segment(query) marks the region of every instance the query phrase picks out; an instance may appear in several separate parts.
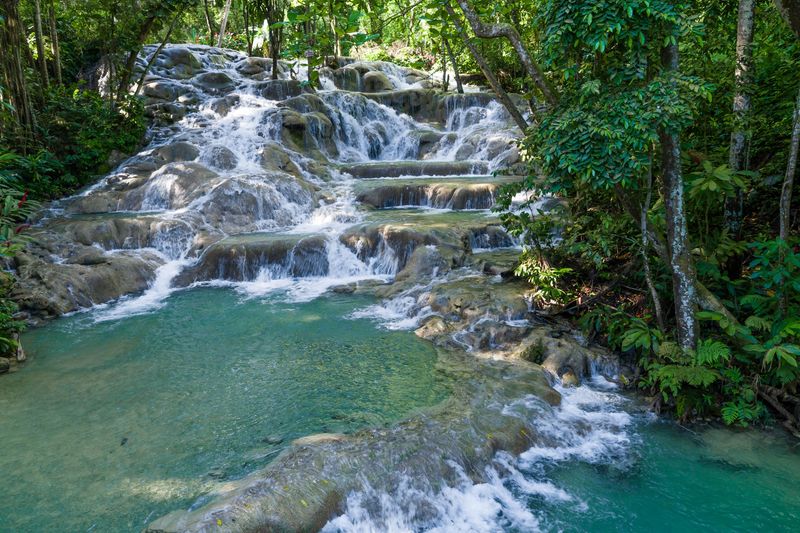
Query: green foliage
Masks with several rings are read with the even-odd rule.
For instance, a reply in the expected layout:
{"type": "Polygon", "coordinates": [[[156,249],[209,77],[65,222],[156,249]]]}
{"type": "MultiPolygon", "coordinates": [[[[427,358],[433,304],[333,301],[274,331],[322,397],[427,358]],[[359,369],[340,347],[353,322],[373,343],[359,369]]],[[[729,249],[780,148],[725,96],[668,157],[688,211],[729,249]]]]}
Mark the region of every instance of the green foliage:
{"type": "MultiPolygon", "coordinates": [[[[91,182],[95,176],[109,170],[109,158],[116,152],[124,154],[133,152],[140,144],[146,128],[141,101],[133,98],[125,99],[113,108],[95,92],[57,87],[50,90],[40,113],[37,148],[27,154],[0,161],[0,167],[13,176],[36,198],[49,199],[67,194],[91,182]]],[[[11,139],[0,138],[0,149],[11,150],[11,139]]]]}
{"type": "Polygon", "coordinates": [[[537,364],[543,364],[545,357],[545,351],[544,346],[541,340],[537,341],[529,346],[522,352],[521,357],[525,360],[537,364]]]}
{"type": "MultiPolygon", "coordinates": [[[[0,258],[7,260],[13,258],[22,248],[28,240],[24,232],[28,226],[27,222],[34,210],[39,207],[36,203],[28,199],[28,195],[18,189],[13,177],[9,172],[3,169],[4,165],[13,164],[15,156],[8,152],[0,151],[0,258]]],[[[8,356],[13,354],[17,348],[16,335],[24,329],[26,323],[14,317],[19,308],[9,296],[14,280],[13,276],[5,272],[0,272],[0,355],[8,356]]]]}
{"type": "Polygon", "coordinates": [[[525,249],[515,270],[515,275],[526,279],[533,287],[533,299],[541,304],[565,304],[571,299],[571,294],[560,286],[561,279],[573,271],[569,268],[555,268],[551,266],[541,257],[530,249],[525,249]]]}

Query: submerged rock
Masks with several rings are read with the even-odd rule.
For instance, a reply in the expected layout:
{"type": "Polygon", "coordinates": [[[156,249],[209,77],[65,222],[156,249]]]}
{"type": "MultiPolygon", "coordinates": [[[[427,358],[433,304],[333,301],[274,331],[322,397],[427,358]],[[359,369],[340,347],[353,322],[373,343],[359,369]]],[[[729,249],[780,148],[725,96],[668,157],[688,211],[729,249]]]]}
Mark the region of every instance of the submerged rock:
{"type": "Polygon", "coordinates": [[[453,355],[442,359],[442,371],[466,372],[483,378],[464,382],[445,402],[394,427],[361,431],[351,435],[315,435],[297,441],[265,468],[239,481],[225,484],[214,501],[196,509],[172,512],[147,526],[147,532],[205,531],[219,528],[243,531],[316,531],[340,511],[348,493],[367,484],[379,490],[393,491],[402,483],[454,480],[456,473],[452,463],[441,458],[455,458],[467,465],[477,481],[481,481],[483,468],[501,449],[517,454],[540,440],[528,416],[520,416],[516,413],[496,410],[495,405],[504,405],[527,394],[541,398],[541,408],[560,404],[560,395],[550,387],[541,370],[532,365],[485,361],[453,355]]]}

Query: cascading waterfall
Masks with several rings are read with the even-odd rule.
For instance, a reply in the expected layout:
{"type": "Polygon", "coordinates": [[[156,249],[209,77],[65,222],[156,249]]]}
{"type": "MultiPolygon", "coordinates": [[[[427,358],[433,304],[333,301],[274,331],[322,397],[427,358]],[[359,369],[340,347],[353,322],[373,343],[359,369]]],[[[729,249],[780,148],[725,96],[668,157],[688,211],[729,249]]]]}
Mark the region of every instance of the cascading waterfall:
{"type": "Polygon", "coordinates": [[[339,162],[347,162],[381,160],[405,160],[416,159],[419,146],[418,138],[411,134],[421,126],[412,119],[399,114],[391,108],[373,101],[360,94],[344,92],[328,92],[321,95],[330,110],[329,115],[334,125],[336,144],[339,150],[339,162]]]}
{"type": "MultiPolygon", "coordinates": [[[[113,187],[118,179],[130,179],[126,169],[140,161],[154,161],[163,165],[152,170],[137,190],[119,199],[114,207],[180,221],[190,234],[232,235],[256,231],[320,234],[326,247],[317,254],[328,258],[327,265],[305,270],[289,267],[286,263],[260,265],[255,276],[240,282],[244,291],[261,295],[271,287],[285,288],[305,277],[317,289],[300,292],[317,295],[331,286],[371,278],[388,280],[397,273],[399,254],[406,258],[414,248],[395,250],[380,231],[381,242],[365,247],[363,238],[344,242],[342,234],[367,217],[356,199],[346,163],[413,163],[421,157],[421,140],[424,136],[443,137],[426,156],[427,161],[456,162],[465,143],[478,145],[471,159],[502,165],[500,153],[489,153],[482,138],[490,130],[506,139],[506,150],[513,150],[513,128],[494,102],[478,97],[445,100],[445,124],[441,131],[361,94],[334,90],[306,96],[296,83],[288,79],[284,68],[280,80],[266,81],[248,75],[254,67],[243,55],[194,46],[186,68],[197,62],[205,73],[169,84],[160,79],[145,86],[145,95],[173,94],[195,105],[177,123],[153,128],[153,145],[81,196],[87,199],[113,187]],[[311,144],[333,162],[343,164],[340,170],[329,166],[322,174],[318,162],[285,143],[286,132],[298,132],[305,128],[302,139],[295,133],[295,144],[311,144]]],[[[129,311],[147,311],[170,294],[178,275],[204,257],[191,238],[182,240],[180,252],[170,250],[150,287],[137,303],[128,298],[113,316],[129,311]]],[[[369,68],[379,68],[398,88],[419,90],[420,84],[401,81],[405,73],[397,66],[378,62],[369,68]]],[[[494,193],[482,198],[478,189],[465,189],[459,209],[490,208],[494,193]]],[[[430,192],[412,200],[409,207],[434,205],[446,209],[454,208],[452,199],[440,206],[430,192]]],[[[487,235],[470,237],[475,247],[494,247],[497,239],[487,235]]],[[[207,279],[199,282],[231,282],[224,279],[207,279]]]]}
{"type": "MultiPolygon", "coordinates": [[[[616,495],[619,511],[602,498],[637,476],[640,433],[650,432],[649,417],[616,390],[617,361],[573,332],[538,324],[526,286],[513,278],[520,241],[509,236],[491,209],[498,189],[524,172],[516,144],[519,132],[494,96],[471,88],[465,95],[443,94],[426,74],[386,63],[340,60],[340,69],[320,68],[323,90],[310,90],[290,64],[279,64],[279,79],[272,80],[272,61],[204,46],[165,46],[141,89],[152,125],[149,145],[90,188],[53,206],[41,221],[34,251],[19,262],[19,283],[30,316],[45,319],[82,309],[88,311],[29,334],[23,342],[48,355],[30,367],[48,386],[1,388],[3,446],[20,454],[0,456],[0,470],[26,482],[0,504],[15,530],[206,531],[219,529],[359,531],[530,531],[614,529],[645,523],[635,516],[649,502],[665,503],[646,480],[627,492],[645,494],[638,500],[616,495]],[[69,455],[35,433],[46,432],[59,447],[82,443],[69,455]],[[602,497],[591,500],[583,487],[593,483],[602,497]],[[613,517],[596,523],[601,508],[613,517]]],[[[532,214],[558,207],[558,200],[545,198],[524,207],[532,214]]],[[[796,523],[793,507],[784,505],[770,524],[796,523]]],[[[782,490],[794,495],[800,471],[782,490]]],[[[774,498],[753,503],[755,510],[776,505],[774,498]]],[[[711,468],[705,459],[689,468],[711,468]]]]}

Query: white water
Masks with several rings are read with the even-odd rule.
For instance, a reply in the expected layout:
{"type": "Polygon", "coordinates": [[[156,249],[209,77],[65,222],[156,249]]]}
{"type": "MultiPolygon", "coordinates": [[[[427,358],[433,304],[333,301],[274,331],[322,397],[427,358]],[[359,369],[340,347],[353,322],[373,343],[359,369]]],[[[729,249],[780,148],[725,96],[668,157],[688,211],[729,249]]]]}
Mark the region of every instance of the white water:
{"type": "Polygon", "coordinates": [[[551,407],[536,397],[526,397],[504,407],[503,414],[523,417],[532,422],[541,443],[532,447],[517,458],[503,451],[496,454],[491,465],[487,466],[476,481],[466,474],[462,467],[454,461],[449,461],[456,483],[441,484],[435,479],[421,485],[420,480],[407,478],[391,493],[367,486],[348,495],[344,513],[328,522],[322,531],[326,533],[399,533],[420,531],[448,533],[471,531],[559,531],[563,525],[550,523],[537,509],[548,505],[569,506],[578,512],[591,512],[586,504],[548,477],[551,470],[564,462],[623,466],[629,459],[631,445],[636,439],[632,425],[633,417],[623,410],[625,399],[614,391],[614,385],[605,381],[600,387],[586,385],[575,388],[555,387],[563,395],[560,407],[551,407]]]}
{"type": "MultiPolygon", "coordinates": [[[[198,46],[190,49],[206,71],[221,73],[230,78],[233,89],[223,96],[201,88],[193,79],[169,81],[197,101],[196,108],[173,125],[155,127],[151,132],[153,143],[138,156],[149,158],[178,141],[192,145],[199,154],[194,162],[174,162],[154,170],[146,181],[141,202],[134,210],[184,225],[186,233],[178,240],[159,242],[141,250],[141,254],[157,252],[165,263],[157,269],[150,287],[140,296],[123,298],[117,304],[103,305],[96,318],[102,321],[156,310],[175,289],[175,278],[201,260],[195,246],[195,235],[210,234],[222,237],[256,231],[322,235],[325,239],[329,269],[324,276],[293,277],[286,265],[263,265],[255,278],[240,282],[212,280],[205,283],[232,285],[247,296],[261,296],[282,290],[290,300],[307,300],[321,295],[332,287],[371,279],[389,281],[398,271],[397,253],[383,240],[369,257],[362,253],[361,243],[351,250],[339,240],[347,229],[363,221],[364,212],[355,199],[352,179],[346,172],[348,162],[402,162],[418,160],[421,134],[445,134],[426,156],[427,161],[458,161],[460,148],[469,143],[476,144],[472,159],[488,162],[492,169],[502,166],[504,154],[492,152],[493,140],[511,140],[517,133],[499,105],[482,106],[481,99],[446,105],[446,122],[441,128],[421,122],[357,93],[332,90],[317,93],[322,102],[321,112],[333,127],[332,141],[325,141],[320,126],[308,129],[318,151],[343,168],[321,164],[285,145],[282,138],[282,103],[262,96],[263,82],[240,73],[236,66],[244,64],[245,55],[198,46]],[[320,189],[321,201],[312,201],[311,194],[292,176],[262,169],[261,157],[278,158],[285,153],[288,164],[302,179],[320,189]],[[197,163],[205,165],[195,172],[209,172],[209,178],[197,179],[183,175],[197,163]]],[[[421,84],[407,82],[408,70],[386,63],[374,63],[371,68],[379,68],[398,89],[417,89],[421,84]]],[[[424,311],[407,316],[412,303],[390,302],[386,305],[408,307],[383,313],[385,318],[403,322],[392,327],[410,327],[418,322],[424,311]]],[[[124,162],[120,170],[81,194],[86,197],[112,187],[116,180],[127,178],[124,162]]],[[[289,73],[283,68],[281,78],[286,79],[289,73]]],[[[326,87],[334,89],[329,78],[326,87]]]]}

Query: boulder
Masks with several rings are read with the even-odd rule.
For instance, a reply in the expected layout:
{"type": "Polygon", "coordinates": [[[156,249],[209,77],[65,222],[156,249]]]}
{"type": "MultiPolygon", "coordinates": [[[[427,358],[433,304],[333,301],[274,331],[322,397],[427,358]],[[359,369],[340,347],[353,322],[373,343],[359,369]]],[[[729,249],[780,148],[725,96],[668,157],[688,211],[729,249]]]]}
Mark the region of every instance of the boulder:
{"type": "Polygon", "coordinates": [[[0,357],[0,374],[4,373],[9,372],[11,366],[11,362],[10,359],[4,357],[0,357]]]}
{"type": "Polygon", "coordinates": [[[156,163],[160,166],[169,163],[188,161],[193,161],[199,157],[200,152],[197,147],[187,142],[180,141],[158,147],[152,150],[151,156],[156,163]]]}
{"type": "Polygon", "coordinates": [[[383,72],[377,71],[369,71],[363,75],[363,88],[364,92],[375,93],[394,90],[394,86],[387,76],[383,72]]]}
{"type": "Polygon", "coordinates": [[[145,290],[154,276],[154,270],[164,262],[155,254],[145,252],[137,254],[122,252],[107,255],[107,262],[89,265],[64,263],[55,264],[41,258],[29,256],[18,261],[17,272],[18,280],[12,292],[12,296],[18,303],[21,310],[29,312],[31,316],[38,318],[51,318],[69,312],[114,300],[124,295],[145,290]]]}
{"type": "Polygon", "coordinates": [[[229,148],[222,146],[214,146],[205,154],[204,158],[210,166],[220,170],[232,170],[238,165],[238,157],[229,148]]]}
{"type": "Polygon", "coordinates": [[[159,80],[149,82],[145,84],[142,90],[142,94],[147,98],[151,99],[169,101],[173,101],[186,92],[187,88],[168,80],[159,79],[159,80]]]}
{"type": "Polygon", "coordinates": [[[210,109],[221,117],[226,116],[234,106],[238,105],[240,98],[238,95],[229,95],[213,100],[209,105],[210,109]]]}
{"type": "Polygon", "coordinates": [[[256,90],[262,97],[273,100],[284,100],[290,97],[295,97],[300,95],[303,90],[299,80],[282,80],[271,80],[262,82],[256,86],[256,90]]]}
{"type": "Polygon", "coordinates": [[[301,174],[300,170],[283,147],[279,144],[275,142],[268,142],[261,147],[258,152],[258,158],[262,168],[268,171],[281,171],[289,173],[299,177],[301,174]]]}
{"type": "Polygon", "coordinates": [[[205,92],[214,95],[223,95],[231,91],[235,88],[235,82],[225,73],[220,71],[204,72],[196,77],[191,82],[205,92]]]}

